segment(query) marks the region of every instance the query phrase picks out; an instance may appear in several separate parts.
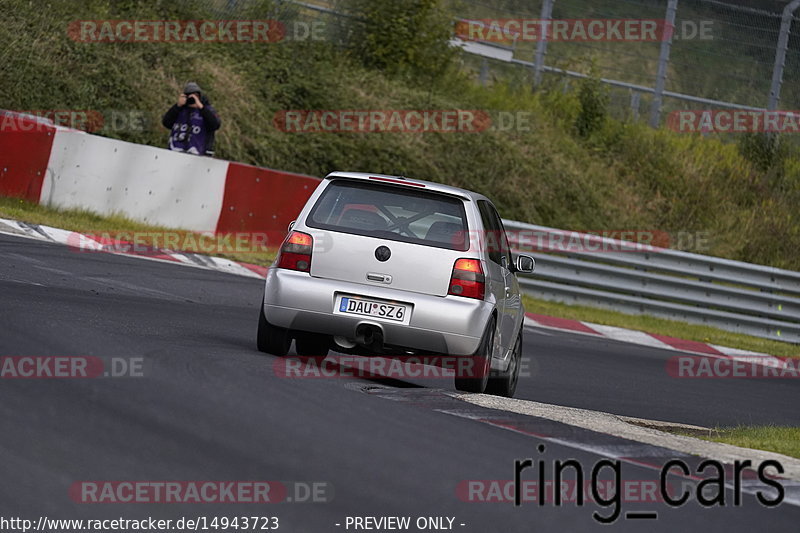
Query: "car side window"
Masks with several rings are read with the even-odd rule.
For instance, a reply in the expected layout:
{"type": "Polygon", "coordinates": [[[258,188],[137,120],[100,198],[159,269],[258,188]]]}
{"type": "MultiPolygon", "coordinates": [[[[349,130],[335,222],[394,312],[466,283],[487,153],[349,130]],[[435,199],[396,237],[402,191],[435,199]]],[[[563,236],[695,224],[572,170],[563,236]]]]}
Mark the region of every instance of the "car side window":
{"type": "Polygon", "coordinates": [[[510,248],[505,230],[501,219],[495,208],[490,203],[489,206],[490,210],[496,222],[497,232],[497,237],[500,247],[500,252],[505,259],[505,267],[509,268],[512,263],[512,258],[510,248]]]}
{"type": "MultiPolygon", "coordinates": [[[[484,228],[484,232],[482,240],[482,244],[488,252],[489,259],[493,262],[507,267],[509,263],[503,264],[504,251],[508,248],[501,222],[495,210],[491,204],[484,200],[479,200],[478,203],[479,210],[484,228]]],[[[510,257],[506,259],[510,260],[510,257]]]]}

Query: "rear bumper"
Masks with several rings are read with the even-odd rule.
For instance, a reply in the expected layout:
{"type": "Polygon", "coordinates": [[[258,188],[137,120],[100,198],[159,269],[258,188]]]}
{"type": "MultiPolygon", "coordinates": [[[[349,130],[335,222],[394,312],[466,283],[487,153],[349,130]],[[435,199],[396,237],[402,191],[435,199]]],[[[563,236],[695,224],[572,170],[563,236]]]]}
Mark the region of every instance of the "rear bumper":
{"type": "Polygon", "coordinates": [[[381,328],[385,345],[402,347],[419,352],[453,355],[472,355],[478,348],[486,324],[492,312],[492,305],[488,302],[453,296],[440,297],[374,286],[311,277],[309,274],[283,269],[269,268],[266,279],[264,305],[265,316],[271,324],[288,329],[355,338],[357,326],[367,324],[381,328]],[[407,303],[413,307],[406,324],[379,318],[334,313],[336,299],[339,294],[357,295],[370,298],[407,303]]]}

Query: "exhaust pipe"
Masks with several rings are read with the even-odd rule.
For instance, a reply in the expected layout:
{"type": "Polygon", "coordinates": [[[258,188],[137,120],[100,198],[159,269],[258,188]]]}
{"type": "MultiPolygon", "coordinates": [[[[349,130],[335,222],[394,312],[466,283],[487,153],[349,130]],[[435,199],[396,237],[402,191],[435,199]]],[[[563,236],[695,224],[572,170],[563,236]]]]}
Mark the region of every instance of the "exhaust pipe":
{"type": "Polygon", "coordinates": [[[357,344],[343,336],[334,336],[334,342],[340,347],[346,349],[350,349],[354,348],[357,344]]]}
{"type": "Polygon", "coordinates": [[[356,342],[366,346],[380,348],[383,344],[383,334],[381,329],[377,326],[369,324],[360,324],[356,330],[356,342]]]}

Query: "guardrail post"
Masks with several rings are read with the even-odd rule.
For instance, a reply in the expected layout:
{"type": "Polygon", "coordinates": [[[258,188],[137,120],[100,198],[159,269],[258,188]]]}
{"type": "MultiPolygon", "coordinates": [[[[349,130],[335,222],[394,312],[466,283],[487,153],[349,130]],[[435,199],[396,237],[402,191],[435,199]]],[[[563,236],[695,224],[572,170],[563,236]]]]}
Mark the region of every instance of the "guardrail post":
{"type": "Polygon", "coordinates": [[[666,16],[666,24],[664,31],[669,33],[667,38],[662,37],[656,81],[653,99],[651,106],[650,119],[649,123],[651,127],[656,128],[659,126],[668,65],[672,40],[672,33],[675,27],[675,19],[678,2],[678,0],[668,0],[666,16]]]}
{"type": "Polygon", "coordinates": [[[785,63],[785,59],[788,47],[789,36],[794,12],[800,5],[800,0],[794,0],[784,8],[782,16],[780,32],[777,45],[771,85],[767,109],[771,111],[776,109],[779,101],[785,63]]]}
{"type": "Polygon", "coordinates": [[[640,93],[634,90],[630,90],[630,106],[631,110],[632,120],[638,121],[639,117],[640,107],[640,93]]]}
{"type": "Polygon", "coordinates": [[[481,65],[479,75],[479,80],[482,86],[486,87],[488,80],[489,70],[488,61],[486,57],[482,57],[481,65]]]}
{"type": "Polygon", "coordinates": [[[548,40],[547,39],[550,30],[550,26],[549,22],[552,17],[552,9],[555,0],[544,0],[542,6],[540,16],[540,25],[541,31],[538,42],[535,55],[534,74],[534,86],[537,87],[541,84],[544,65],[544,60],[546,53],[548,40]]]}

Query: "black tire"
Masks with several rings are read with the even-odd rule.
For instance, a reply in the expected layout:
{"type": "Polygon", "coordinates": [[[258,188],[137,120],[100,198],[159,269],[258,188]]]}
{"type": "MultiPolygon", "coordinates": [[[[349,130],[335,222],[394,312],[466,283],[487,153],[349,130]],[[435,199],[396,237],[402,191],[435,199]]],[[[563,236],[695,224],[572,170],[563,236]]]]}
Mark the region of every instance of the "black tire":
{"type": "Polygon", "coordinates": [[[491,376],[486,388],[486,393],[510,398],[514,396],[517,386],[521,364],[522,356],[522,330],[520,329],[511,355],[511,359],[508,369],[503,373],[497,376],[491,376]]]}
{"type": "Polygon", "coordinates": [[[264,305],[262,300],[259,317],[257,336],[257,346],[259,351],[281,357],[287,356],[290,347],[292,338],[289,330],[272,325],[267,320],[264,314],[264,305]]]}
{"type": "Polygon", "coordinates": [[[457,371],[454,381],[455,388],[460,391],[475,393],[483,393],[486,389],[489,379],[491,364],[491,359],[494,341],[496,319],[492,317],[487,325],[480,345],[476,353],[472,356],[473,364],[469,365],[469,371],[460,376],[461,372],[457,371]]]}
{"type": "Polygon", "coordinates": [[[327,356],[330,346],[331,338],[325,335],[303,332],[296,332],[295,341],[295,348],[298,356],[312,358],[321,361],[327,356]]]}

